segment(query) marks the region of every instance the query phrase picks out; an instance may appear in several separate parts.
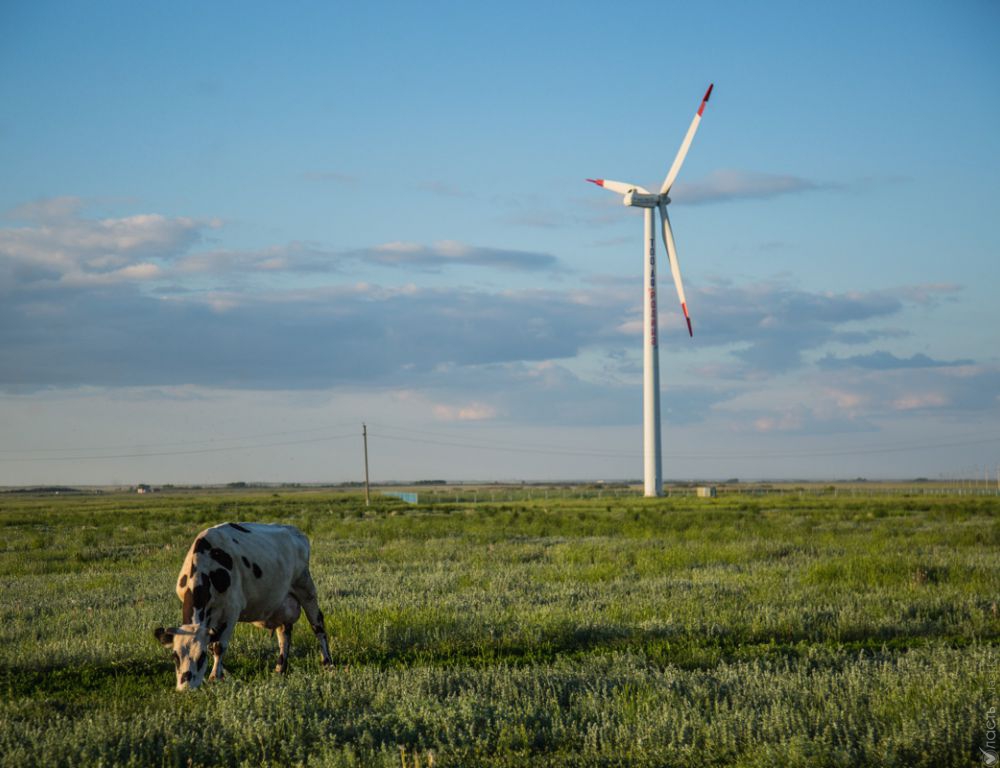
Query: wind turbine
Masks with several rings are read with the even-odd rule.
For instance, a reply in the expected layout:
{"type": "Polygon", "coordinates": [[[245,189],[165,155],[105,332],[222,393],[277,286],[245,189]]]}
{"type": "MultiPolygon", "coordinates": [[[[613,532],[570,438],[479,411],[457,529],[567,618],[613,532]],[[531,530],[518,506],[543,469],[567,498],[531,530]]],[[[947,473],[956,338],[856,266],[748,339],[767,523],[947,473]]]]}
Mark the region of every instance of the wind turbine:
{"type": "Polygon", "coordinates": [[[662,492],[662,473],[659,394],[659,362],[658,351],[654,209],[659,209],[662,226],[662,235],[669,259],[671,271],[689,333],[693,338],[693,331],[684,293],[673,235],[666,207],[670,202],[669,193],[684,161],[699,125],[714,84],[710,84],[658,194],[653,194],[639,185],[602,179],[586,179],[592,183],[623,195],[623,205],[644,209],[644,301],[643,324],[644,364],[643,391],[644,439],[644,496],[660,496],[662,492]]]}

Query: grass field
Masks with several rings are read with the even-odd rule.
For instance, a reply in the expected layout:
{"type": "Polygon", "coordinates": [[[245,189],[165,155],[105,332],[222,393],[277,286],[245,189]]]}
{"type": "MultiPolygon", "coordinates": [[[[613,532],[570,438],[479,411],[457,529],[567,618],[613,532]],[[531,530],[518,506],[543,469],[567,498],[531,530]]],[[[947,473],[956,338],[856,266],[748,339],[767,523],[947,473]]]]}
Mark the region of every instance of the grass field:
{"type": "Polygon", "coordinates": [[[479,766],[929,766],[980,765],[990,708],[1000,707],[1000,498],[942,496],[849,498],[807,493],[772,498],[728,495],[715,499],[540,499],[510,503],[447,503],[413,506],[382,498],[367,511],[356,494],[270,490],[234,495],[0,496],[0,611],[0,764],[53,766],[366,765],[479,766]],[[180,605],[172,589],[186,551],[198,530],[226,520],[284,522],[298,525],[313,541],[312,567],[330,634],[335,671],[321,670],[317,645],[305,622],[298,624],[288,676],[273,676],[277,642],[261,629],[240,625],[227,658],[228,680],[185,694],[175,693],[173,665],[152,636],[152,627],[179,623],[180,605]]]}

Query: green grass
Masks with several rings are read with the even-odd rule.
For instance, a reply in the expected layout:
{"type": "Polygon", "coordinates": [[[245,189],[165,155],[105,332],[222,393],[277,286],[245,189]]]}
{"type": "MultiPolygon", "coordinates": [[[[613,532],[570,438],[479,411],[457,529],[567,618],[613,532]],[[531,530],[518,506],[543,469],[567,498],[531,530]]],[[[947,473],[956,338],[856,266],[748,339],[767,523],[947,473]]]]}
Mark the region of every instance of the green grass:
{"type": "Polygon", "coordinates": [[[470,504],[447,502],[412,507],[387,499],[366,511],[358,495],[262,491],[220,495],[0,497],[0,765],[400,765],[400,748],[440,766],[573,766],[977,765],[989,708],[1000,706],[1000,571],[1000,499],[985,497],[841,497],[807,493],[775,497],[556,499],[470,504]],[[187,548],[198,530],[229,519],[298,524],[313,540],[313,567],[337,668],[321,671],[316,643],[304,621],[296,629],[289,676],[275,677],[275,640],[256,627],[240,626],[227,657],[228,680],[185,695],[173,691],[173,667],[150,633],[154,626],[178,622],[181,610],[172,588],[187,548]]]}

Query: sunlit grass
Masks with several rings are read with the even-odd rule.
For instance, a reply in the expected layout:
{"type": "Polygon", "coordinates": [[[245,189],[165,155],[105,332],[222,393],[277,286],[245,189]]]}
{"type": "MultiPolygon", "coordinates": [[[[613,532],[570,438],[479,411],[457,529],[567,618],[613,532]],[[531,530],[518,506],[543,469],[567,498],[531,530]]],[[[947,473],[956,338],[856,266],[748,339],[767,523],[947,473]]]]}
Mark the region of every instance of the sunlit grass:
{"type": "Polygon", "coordinates": [[[239,497],[178,495],[0,499],[0,691],[0,763],[7,765],[231,765],[400,765],[400,751],[435,755],[435,765],[968,765],[976,759],[997,673],[1000,504],[990,498],[835,498],[805,494],[781,498],[535,500],[518,503],[407,505],[387,500],[367,511],[358,496],[263,492],[239,497]],[[304,622],[297,626],[289,676],[273,677],[275,642],[265,631],[241,625],[228,655],[229,680],[185,696],[173,692],[173,670],[149,630],[180,618],[173,585],[186,549],[199,529],[226,520],[289,521],[310,534],[313,566],[337,670],[322,672],[315,641],[304,622]]]}

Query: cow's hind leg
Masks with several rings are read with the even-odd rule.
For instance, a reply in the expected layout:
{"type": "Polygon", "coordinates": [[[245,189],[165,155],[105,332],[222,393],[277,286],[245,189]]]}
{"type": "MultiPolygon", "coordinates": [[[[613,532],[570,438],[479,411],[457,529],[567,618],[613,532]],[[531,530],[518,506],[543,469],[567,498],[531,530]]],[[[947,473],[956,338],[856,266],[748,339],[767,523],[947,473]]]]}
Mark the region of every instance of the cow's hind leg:
{"type": "Polygon", "coordinates": [[[275,672],[281,674],[286,673],[290,652],[293,624],[291,623],[286,623],[276,628],[279,646],[279,654],[275,672]]]}
{"type": "Polygon", "coordinates": [[[333,662],[330,654],[323,613],[320,609],[318,604],[316,587],[308,570],[306,570],[292,586],[292,591],[304,609],[308,620],[319,642],[323,666],[331,666],[333,662]]]}

